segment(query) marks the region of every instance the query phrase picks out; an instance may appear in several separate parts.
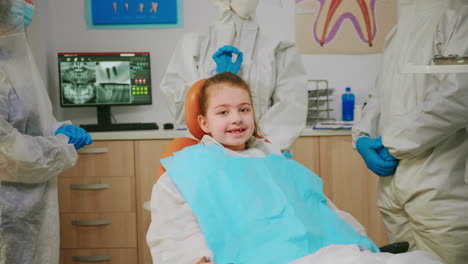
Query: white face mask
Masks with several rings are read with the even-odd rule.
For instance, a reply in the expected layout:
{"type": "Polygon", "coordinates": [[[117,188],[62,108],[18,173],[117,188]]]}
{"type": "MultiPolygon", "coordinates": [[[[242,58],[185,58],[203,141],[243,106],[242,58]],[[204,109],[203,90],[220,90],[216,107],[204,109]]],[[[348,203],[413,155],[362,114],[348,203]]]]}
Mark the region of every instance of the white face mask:
{"type": "Polygon", "coordinates": [[[230,3],[230,7],[234,10],[236,14],[242,18],[246,19],[250,17],[255,11],[258,5],[259,0],[231,0],[230,3]]]}

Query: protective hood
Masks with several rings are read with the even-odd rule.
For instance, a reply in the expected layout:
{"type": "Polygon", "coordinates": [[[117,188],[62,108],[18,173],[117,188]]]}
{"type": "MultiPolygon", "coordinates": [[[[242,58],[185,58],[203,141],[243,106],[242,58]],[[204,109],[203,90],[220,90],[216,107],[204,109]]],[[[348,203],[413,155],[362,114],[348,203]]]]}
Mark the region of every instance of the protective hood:
{"type": "Polygon", "coordinates": [[[18,101],[15,107],[16,113],[15,120],[9,120],[17,127],[25,127],[27,122],[28,135],[45,135],[50,134],[52,127],[56,121],[52,114],[52,107],[44,84],[38,70],[30,49],[24,29],[24,18],[22,12],[24,5],[24,0],[3,0],[0,10],[0,96],[10,97],[13,93],[18,101]],[[11,10],[13,5],[17,5],[14,14],[11,10]],[[31,120],[34,120],[34,125],[31,125],[31,120]]]}

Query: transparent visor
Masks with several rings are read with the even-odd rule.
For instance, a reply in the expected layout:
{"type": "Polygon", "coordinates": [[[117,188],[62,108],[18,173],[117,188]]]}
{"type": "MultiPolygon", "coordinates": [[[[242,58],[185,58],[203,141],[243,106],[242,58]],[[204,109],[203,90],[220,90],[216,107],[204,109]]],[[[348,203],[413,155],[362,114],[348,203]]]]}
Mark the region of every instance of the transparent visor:
{"type": "Polygon", "coordinates": [[[25,120],[14,120],[17,122],[25,122],[29,119],[34,118],[35,122],[35,126],[34,130],[38,133],[44,134],[48,132],[56,121],[52,115],[52,108],[48,94],[33,57],[24,32],[0,36],[0,70],[3,76],[7,76],[6,85],[0,87],[2,94],[12,94],[12,89],[20,105],[14,106],[19,112],[17,118],[25,120]]]}

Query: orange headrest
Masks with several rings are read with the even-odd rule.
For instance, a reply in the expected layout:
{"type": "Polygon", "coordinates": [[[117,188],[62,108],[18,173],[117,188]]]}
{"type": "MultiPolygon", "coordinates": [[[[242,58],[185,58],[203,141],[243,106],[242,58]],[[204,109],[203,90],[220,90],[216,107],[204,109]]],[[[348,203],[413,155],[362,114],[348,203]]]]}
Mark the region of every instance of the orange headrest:
{"type": "MultiPolygon", "coordinates": [[[[184,137],[180,137],[182,138],[177,138],[170,142],[170,143],[163,154],[161,158],[165,158],[173,155],[173,153],[177,152],[185,148],[186,147],[198,144],[198,141],[192,138],[184,137]]],[[[161,164],[159,167],[157,179],[159,179],[166,170],[165,169],[161,164]]]]}
{"type": "MultiPolygon", "coordinates": [[[[190,132],[197,140],[191,138],[183,137],[174,139],[168,146],[163,154],[162,158],[165,158],[171,156],[176,152],[181,150],[186,147],[197,144],[200,139],[206,134],[199,126],[197,118],[200,113],[199,104],[199,99],[201,88],[205,84],[206,78],[196,82],[189,90],[186,96],[185,104],[185,108],[186,120],[187,126],[190,132]]],[[[164,172],[166,171],[164,167],[160,165],[157,178],[161,177],[164,172]]]]}
{"type": "Polygon", "coordinates": [[[205,133],[200,127],[197,120],[200,113],[199,104],[199,100],[201,88],[205,83],[207,79],[202,79],[193,84],[187,93],[185,100],[185,116],[188,129],[192,135],[196,138],[200,140],[205,134],[205,133]]]}

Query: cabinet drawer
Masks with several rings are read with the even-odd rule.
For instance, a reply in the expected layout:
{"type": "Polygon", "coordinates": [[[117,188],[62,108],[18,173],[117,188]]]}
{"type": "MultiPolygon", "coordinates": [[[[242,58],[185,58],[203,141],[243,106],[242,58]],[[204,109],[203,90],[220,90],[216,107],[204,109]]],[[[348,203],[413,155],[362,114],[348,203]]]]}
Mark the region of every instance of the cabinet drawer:
{"type": "Polygon", "coordinates": [[[136,247],[137,243],[136,236],[136,213],[106,213],[84,214],[60,213],[60,236],[62,249],[95,248],[108,248],[131,247],[136,247]]]}
{"type": "Polygon", "coordinates": [[[131,264],[138,263],[137,254],[137,248],[120,248],[118,249],[80,249],[60,250],[60,264],[87,264],[91,263],[114,264],[131,264]]]}
{"type": "Polygon", "coordinates": [[[105,212],[135,212],[135,181],[134,177],[88,177],[84,178],[72,177],[60,177],[58,182],[59,202],[60,213],[82,213],[105,212]]]}
{"type": "Polygon", "coordinates": [[[79,158],[77,164],[72,168],[61,174],[61,177],[101,177],[105,176],[112,177],[126,176],[124,177],[134,176],[134,158],[133,141],[97,141],[92,144],[81,149],[80,150],[79,158]]]}

